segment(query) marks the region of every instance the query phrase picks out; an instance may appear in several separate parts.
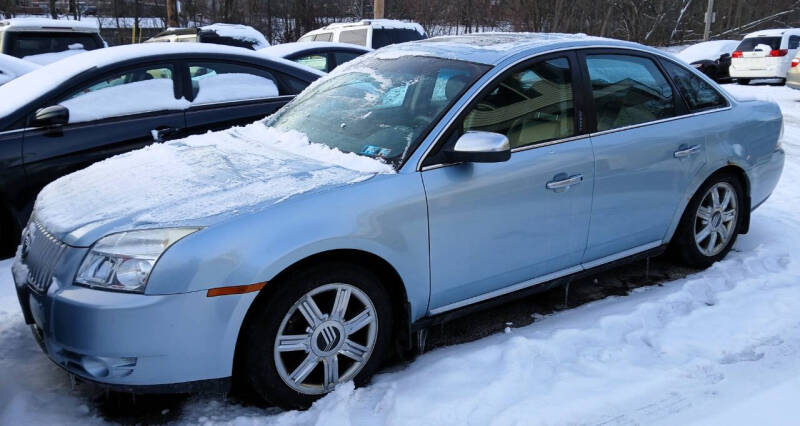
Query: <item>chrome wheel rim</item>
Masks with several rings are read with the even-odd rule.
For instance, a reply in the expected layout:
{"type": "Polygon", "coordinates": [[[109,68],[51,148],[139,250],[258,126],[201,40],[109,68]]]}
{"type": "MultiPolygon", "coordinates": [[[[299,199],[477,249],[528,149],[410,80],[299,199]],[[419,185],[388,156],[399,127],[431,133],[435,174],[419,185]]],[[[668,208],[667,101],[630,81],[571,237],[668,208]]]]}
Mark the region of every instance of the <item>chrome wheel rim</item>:
{"type": "Polygon", "coordinates": [[[738,214],[737,197],[734,189],[728,182],[719,182],[711,187],[704,196],[695,215],[694,228],[694,235],[695,243],[701,254],[709,257],[717,255],[727,246],[734,234],[738,214]]]}
{"type": "Polygon", "coordinates": [[[337,384],[352,380],[366,364],[373,351],[378,331],[378,321],[376,309],[368,296],[355,286],[342,283],[334,283],[321,286],[303,295],[289,310],[282,320],[275,341],[273,354],[278,373],[286,385],[302,394],[322,394],[333,390],[337,384]]]}

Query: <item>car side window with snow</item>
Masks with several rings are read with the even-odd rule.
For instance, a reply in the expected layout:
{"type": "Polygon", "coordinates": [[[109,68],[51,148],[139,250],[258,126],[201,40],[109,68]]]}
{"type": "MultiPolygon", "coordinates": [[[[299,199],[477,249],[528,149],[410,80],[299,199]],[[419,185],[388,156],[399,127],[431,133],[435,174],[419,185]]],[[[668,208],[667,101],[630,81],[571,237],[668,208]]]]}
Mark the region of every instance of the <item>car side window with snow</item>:
{"type": "Polygon", "coordinates": [[[671,86],[656,65],[651,59],[631,55],[601,54],[599,55],[587,55],[586,62],[590,77],[597,122],[597,130],[601,131],[624,127],[674,117],[676,113],[675,100],[671,86]]]}
{"type": "MultiPolygon", "coordinates": [[[[512,148],[515,148],[568,137],[575,134],[574,116],[575,112],[570,64],[566,57],[560,57],[539,62],[512,74],[501,82],[480,100],[464,119],[463,131],[478,130],[500,133],[507,136],[512,148]]],[[[455,79],[448,80],[448,92],[455,79]]]]}
{"type": "Polygon", "coordinates": [[[188,64],[192,88],[192,103],[196,105],[220,102],[225,102],[275,97],[280,95],[276,79],[269,71],[249,66],[237,64],[220,62],[193,62],[188,64]]]}
{"type": "Polygon", "coordinates": [[[158,65],[130,70],[104,77],[89,84],[65,97],[57,103],[69,109],[69,122],[73,123],[97,120],[111,117],[165,110],[179,110],[185,108],[187,102],[183,99],[175,99],[173,80],[173,67],[169,65],[158,65]]]}
{"type": "Polygon", "coordinates": [[[680,66],[669,61],[663,61],[664,66],[671,77],[681,95],[687,103],[689,109],[693,112],[726,106],[727,102],[724,97],[708,83],[701,78],[680,66]]]}

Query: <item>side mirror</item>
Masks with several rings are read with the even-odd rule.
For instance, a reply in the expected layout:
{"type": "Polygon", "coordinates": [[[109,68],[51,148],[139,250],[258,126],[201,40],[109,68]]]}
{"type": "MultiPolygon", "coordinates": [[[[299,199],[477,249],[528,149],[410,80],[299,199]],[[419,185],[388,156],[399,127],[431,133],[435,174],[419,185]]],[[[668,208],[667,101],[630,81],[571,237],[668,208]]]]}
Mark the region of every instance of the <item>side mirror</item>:
{"type": "Polygon", "coordinates": [[[40,126],[58,126],[67,124],[69,120],[69,111],[66,107],[59,105],[53,105],[55,106],[46,107],[38,110],[35,115],[34,124],[40,126]]]}
{"type": "Polygon", "coordinates": [[[471,162],[480,163],[503,162],[509,160],[511,155],[510,143],[506,136],[498,133],[479,131],[469,131],[462,135],[456,142],[452,148],[445,150],[445,155],[448,160],[454,162],[471,162]]]}

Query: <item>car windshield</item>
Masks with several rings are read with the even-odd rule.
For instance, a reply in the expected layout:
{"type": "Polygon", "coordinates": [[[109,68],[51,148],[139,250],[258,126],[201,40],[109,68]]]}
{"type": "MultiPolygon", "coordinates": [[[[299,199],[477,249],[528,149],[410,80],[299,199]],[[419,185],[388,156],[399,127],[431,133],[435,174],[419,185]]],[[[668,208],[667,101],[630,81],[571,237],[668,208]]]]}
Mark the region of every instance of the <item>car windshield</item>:
{"type": "Polygon", "coordinates": [[[456,99],[487,70],[488,66],[454,60],[420,56],[404,56],[387,59],[372,56],[349,63],[302,93],[293,101],[272,117],[267,124],[285,131],[294,130],[302,132],[313,142],[322,144],[344,151],[372,157],[380,157],[398,167],[456,99]]]}
{"type": "Polygon", "coordinates": [[[761,44],[768,45],[772,50],[776,50],[780,49],[781,37],[752,37],[743,39],[739,45],[736,50],[744,52],[753,52],[755,49],[755,47],[761,44]]]}

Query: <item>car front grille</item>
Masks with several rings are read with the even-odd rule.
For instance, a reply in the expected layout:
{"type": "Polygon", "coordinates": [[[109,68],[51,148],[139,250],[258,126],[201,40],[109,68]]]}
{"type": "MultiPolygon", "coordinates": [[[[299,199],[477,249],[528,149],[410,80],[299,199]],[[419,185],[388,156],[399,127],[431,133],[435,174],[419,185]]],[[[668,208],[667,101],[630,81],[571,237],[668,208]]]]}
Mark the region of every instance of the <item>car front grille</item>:
{"type": "Polygon", "coordinates": [[[26,231],[23,236],[22,249],[23,263],[28,267],[28,284],[36,291],[41,293],[46,292],[52,281],[54,270],[60,262],[67,247],[68,246],[54,237],[35,221],[31,221],[28,226],[26,231]]]}

